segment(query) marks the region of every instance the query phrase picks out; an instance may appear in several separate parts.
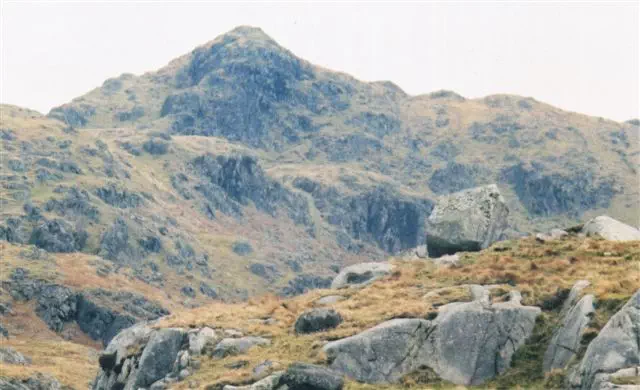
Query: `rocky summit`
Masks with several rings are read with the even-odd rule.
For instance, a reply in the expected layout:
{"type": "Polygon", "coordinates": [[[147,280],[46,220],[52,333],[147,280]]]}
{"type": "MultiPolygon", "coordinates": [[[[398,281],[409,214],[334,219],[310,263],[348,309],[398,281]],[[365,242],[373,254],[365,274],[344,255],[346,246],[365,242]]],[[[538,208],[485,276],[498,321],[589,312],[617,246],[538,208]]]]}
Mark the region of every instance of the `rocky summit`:
{"type": "Polygon", "coordinates": [[[529,97],[498,95],[469,99],[447,90],[412,97],[390,81],[367,82],[308,63],[283,47],[257,27],[238,27],[155,70],[141,75],[122,74],[44,115],[26,108],[1,105],[2,183],[0,234],[0,389],[158,390],[163,389],[309,390],[431,388],[633,389],[640,386],[639,332],[640,202],[638,121],[618,122],[564,111],[529,97]]]}

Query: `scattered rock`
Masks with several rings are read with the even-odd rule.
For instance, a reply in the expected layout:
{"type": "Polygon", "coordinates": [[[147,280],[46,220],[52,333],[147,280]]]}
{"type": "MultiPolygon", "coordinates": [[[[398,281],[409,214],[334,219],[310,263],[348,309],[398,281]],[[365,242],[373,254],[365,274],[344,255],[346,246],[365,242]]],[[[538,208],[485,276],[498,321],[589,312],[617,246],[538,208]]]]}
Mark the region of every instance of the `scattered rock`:
{"type": "Polygon", "coordinates": [[[336,289],[349,286],[363,286],[392,273],[394,266],[388,263],[362,263],[360,264],[352,265],[342,270],[334,279],[331,285],[331,288],[336,289]]]}
{"type": "Polygon", "coordinates": [[[183,286],[180,291],[182,295],[192,298],[195,298],[196,294],[195,290],[190,286],[183,286]]]}
{"type": "Polygon", "coordinates": [[[10,347],[0,347],[0,363],[10,364],[17,365],[27,365],[31,364],[31,359],[25,356],[19,352],[10,347]]]}
{"type": "Polygon", "coordinates": [[[439,198],[432,212],[427,221],[427,246],[430,257],[437,257],[447,254],[452,254],[463,251],[477,251],[486,248],[498,239],[506,227],[506,219],[509,211],[504,200],[495,184],[459,192],[439,198]]]}
{"type": "Polygon", "coordinates": [[[326,288],[330,287],[331,283],[333,279],[330,277],[325,277],[309,274],[301,274],[295,276],[293,279],[289,280],[288,285],[281,290],[281,294],[285,296],[293,296],[303,294],[309,290],[326,288]]]}
{"type": "Polygon", "coordinates": [[[71,390],[66,386],[62,385],[57,379],[49,375],[37,373],[25,379],[11,379],[3,377],[0,377],[0,389],[5,390],[71,390]]]}
{"type": "Polygon", "coordinates": [[[216,290],[205,282],[201,282],[200,285],[199,289],[202,294],[210,298],[214,299],[218,298],[218,294],[216,290]]]}
{"type": "Polygon", "coordinates": [[[627,241],[640,240],[640,230],[631,226],[627,225],[608,216],[599,216],[588,221],[583,227],[581,232],[588,236],[592,236],[596,235],[608,240],[615,241],[627,241]]]}
{"type": "Polygon", "coordinates": [[[226,338],[220,341],[215,347],[211,355],[215,358],[222,358],[242,354],[246,352],[251,348],[255,346],[263,346],[270,345],[270,340],[260,337],[245,336],[247,337],[235,338],[226,338]]]}
{"type": "Polygon", "coordinates": [[[208,327],[202,328],[202,329],[190,331],[188,335],[189,345],[189,351],[192,355],[196,356],[201,354],[206,345],[212,343],[217,339],[217,335],[215,331],[208,327]]]}
{"type": "Polygon", "coordinates": [[[333,309],[312,309],[300,315],[296,321],[294,328],[296,333],[301,334],[323,331],[337,327],[343,320],[341,315],[333,309]]]}
{"type": "Polygon", "coordinates": [[[329,295],[331,296],[327,296],[320,298],[313,303],[317,306],[319,306],[330,305],[341,301],[347,298],[343,297],[345,296],[337,295],[329,295]]]}
{"type": "Polygon", "coordinates": [[[253,252],[253,249],[249,242],[240,241],[242,242],[234,242],[232,246],[232,248],[233,252],[241,256],[245,256],[253,252]]]}
{"type": "Polygon", "coordinates": [[[341,390],[344,385],[344,380],[342,375],[334,371],[322,366],[314,365],[303,363],[292,363],[287,369],[280,379],[279,384],[282,388],[291,389],[326,390],[341,390]]]}

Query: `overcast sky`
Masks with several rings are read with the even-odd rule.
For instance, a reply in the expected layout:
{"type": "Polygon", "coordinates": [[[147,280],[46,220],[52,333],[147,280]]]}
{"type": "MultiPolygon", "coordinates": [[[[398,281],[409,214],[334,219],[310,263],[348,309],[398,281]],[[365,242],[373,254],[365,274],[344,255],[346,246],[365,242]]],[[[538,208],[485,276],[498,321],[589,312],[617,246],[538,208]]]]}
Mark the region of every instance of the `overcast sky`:
{"type": "Polygon", "coordinates": [[[568,4],[514,3],[350,3],[311,3],[231,4],[197,2],[87,2],[45,3],[1,0],[2,4],[0,101],[25,106],[45,112],[100,85],[106,79],[126,72],[138,74],[157,69],[176,57],[238,25],[257,26],[299,56],[319,65],[348,73],[362,80],[391,80],[410,94],[420,94],[448,88],[467,97],[480,97],[501,92],[529,96],[565,109],[622,121],[639,116],[639,34],[639,6],[637,1],[617,4],[572,3],[568,4]]]}

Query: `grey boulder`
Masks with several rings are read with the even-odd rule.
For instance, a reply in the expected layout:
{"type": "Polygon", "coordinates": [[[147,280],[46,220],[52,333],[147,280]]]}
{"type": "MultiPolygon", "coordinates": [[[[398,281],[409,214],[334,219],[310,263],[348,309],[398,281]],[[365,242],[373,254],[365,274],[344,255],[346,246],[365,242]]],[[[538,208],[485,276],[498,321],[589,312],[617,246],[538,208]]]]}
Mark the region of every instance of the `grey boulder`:
{"type": "Polygon", "coordinates": [[[607,216],[598,216],[587,222],[583,227],[581,232],[589,236],[599,236],[607,240],[616,241],[627,241],[640,240],[640,231],[636,228],[616,220],[607,216]]]}
{"type": "Polygon", "coordinates": [[[548,372],[554,369],[564,369],[567,365],[572,357],[576,355],[580,347],[580,342],[583,334],[588,325],[591,318],[595,311],[593,302],[594,300],[594,295],[586,295],[567,312],[563,318],[561,326],[554,332],[550,343],[545,353],[543,363],[544,371],[548,372]]]}
{"type": "Polygon", "coordinates": [[[324,346],[324,351],[332,369],[342,373],[355,380],[370,383],[392,383],[397,381],[404,375],[414,370],[427,360],[425,343],[429,335],[434,329],[432,322],[421,319],[393,319],[356,335],[329,343],[324,346]]]}
{"type": "Polygon", "coordinates": [[[612,375],[624,369],[640,366],[640,290],[638,290],[618,313],[611,317],[595,339],[590,343],[579,365],[570,375],[570,383],[573,389],[590,390],[598,390],[606,388],[612,375]]]}
{"type": "Polygon", "coordinates": [[[508,224],[506,220],[509,211],[505,201],[496,185],[492,184],[458,192],[439,198],[431,214],[427,220],[427,246],[430,257],[437,257],[462,251],[476,251],[486,248],[499,239],[508,224]]]}
{"type": "Polygon", "coordinates": [[[344,380],[342,375],[334,371],[322,366],[314,365],[303,363],[292,363],[287,369],[280,379],[279,384],[282,387],[287,389],[324,390],[341,390],[344,385],[344,380]]]}
{"type": "Polygon", "coordinates": [[[322,331],[337,327],[343,320],[341,315],[333,309],[312,309],[301,314],[296,321],[294,328],[296,333],[301,334],[322,331]]]}
{"type": "Polygon", "coordinates": [[[204,327],[204,328],[197,330],[190,331],[188,336],[189,344],[189,350],[192,355],[197,355],[201,354],[204,348],[207,344],[215,341],[217,337],[216,332],[212,329],[208,327],[204,327]]]}
{"type": "Polygon", "coordinates": [[[389,321],[354,336],[326,344],[324,350],[333,368],[356,380],[371,383],[395,383],[403,376],[420,367],[430,367],[443,379],[460,385],[478,385],[505,371],[509,366],[514,353],[532,333],[536,318],[541,312],[538,307],[521,306],[519,293],[511,294],[510,302],[490,303],[490,289],[480,286],[483,291],[477,294],[478,299],[471,302],[453,303],[442,306],[436,319],[432,321],[417,319],[398,319],[389,321]]]}
{"type": "Polygon", "coordinates": [[[363,263],[350,266],[342,270],[334,279],[330,287],[334,289],[351,286],[363,286],[383,277],[389,274],[393,271],[394,267],[392,264],[386,263],[378,263],[373,262],[369,263],[363,263]]]}
{"type": "Polygon", "coordinates": [[[185,332],[181,329],[162,329],[153,333],[148,342],[140,358],[138,365],[138,373],[136,378],[134,387],[146,387],[161,379],[166,375],[171,372],[177,355],[184,341],[185,332]]]}
{"type": "Polygon", "coordinates": [[[223,358],[229,356],[237,355],[245,353],[251,348],[255,346],[263,346],[270,345],[270,340],[260,337],[247,336],[239,338],[226,338],[220,341],[215,347],[211,355],[215,358],[223,358]]]}

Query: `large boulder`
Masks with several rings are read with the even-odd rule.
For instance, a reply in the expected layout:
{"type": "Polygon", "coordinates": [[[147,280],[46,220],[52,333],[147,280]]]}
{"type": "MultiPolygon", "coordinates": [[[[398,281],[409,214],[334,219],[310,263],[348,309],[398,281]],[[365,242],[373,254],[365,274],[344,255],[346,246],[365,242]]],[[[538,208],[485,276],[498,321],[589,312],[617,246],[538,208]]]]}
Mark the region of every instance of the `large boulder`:
{"type": "Polygon", "coordinates": [[[584,390],[597,390],[607,388],[610,377],[625,369],[640,366],[640,290],[638,290],[618,313],[611,317],[595,339],[590,343],[580,363],[570,376],[570,384],[572,388],[584,390]]]}
{"type": "Polygon", "coordinates": [[[427,221],[427,246],[430,257],[437,257],[462,251],[476,251],[486,248],[494,242],[498,240],[507,225],[506,219],[509,211],[505,202],[496,184],[485,186],[462,191],[439,198],[432,212],[427,221]]]}
{"type": "Polygon", "coordinates": [[[640,230],[629,225],[623,223],[607,216],[598,216],[588,221],[582,228],[582,232],[588,236],[600,236],[608,240],[615,241],[627,241],[640,240],[640,230]]]}
{"type": "Polygon", "coordinates": [[[332,368],[355,380],[370,383],[391,383],[396,382],[404,375],[414,370],[428,360],[424,346],[427,339],[434,327],[431,321],[420,319],[395,319],[383,323],[375,327],[353,336],[325,344],[324,351],[332,368]]]}
{"type": "Polygon", "coordinates": [[[488,289],[483,289],[477,300],[471,302],[453,303],[441,307],[435,320],[430,321],[419,319],[398,319],[389,321],[354,336],[326,344],[324,350],[333,368],[356,380],[371,383],[393,383],[420,367],[429,367],[443,379],[460,385],[479,385],[505,371],[509,366],[514,353],[532,333],[536,317],[541,313],[540,308],[521,306],[519,293],[512,293],[509,302],[491,303],[488,289]]]}
{"type": "Polygon", "coordinates": [[[161,379],[171,372],[178,353],[185,339],[185,332],[181,329],[161,329],[152,334],[139,359],[137,373],[134,383],[134,388],[146,387],[161,379]]]}
{"type": "Polygon", "coordinates": [[[391,273],[395,267],[389,263],[372,263],[363,263],[350,266],[342,270],[334,279],[330,287],[334,289],[350,286],[363,286],[391,273]]]}
{"type": "Polygon", "coordinates": [[[322,331],[337,327],[343,320],[341,315],[333,309],[312,309],[301,314],[296,321],[294,328],[296,333],[301,334],[322,331]]]}
{"type": "Polygon", "coordinates": [[[543,363],[544,371],[548,372],[554,369],[564,369],[567,365],[572,357],[578,353],[582,336],[590,321],[591,317],[595,311],[593,302],[594,300],[594,295],[585,295],[582,299],[569,310],[563,318],[562,325],[556,330],[548,347],[545,353],[543,363]]]}

